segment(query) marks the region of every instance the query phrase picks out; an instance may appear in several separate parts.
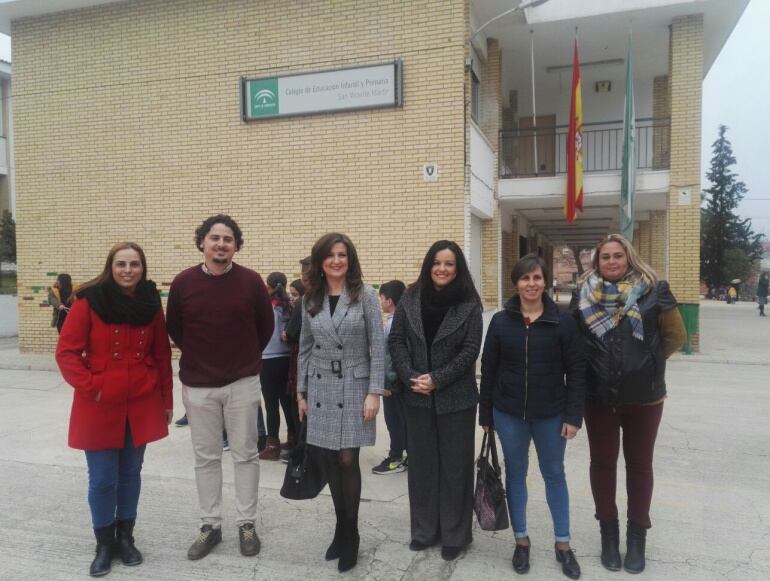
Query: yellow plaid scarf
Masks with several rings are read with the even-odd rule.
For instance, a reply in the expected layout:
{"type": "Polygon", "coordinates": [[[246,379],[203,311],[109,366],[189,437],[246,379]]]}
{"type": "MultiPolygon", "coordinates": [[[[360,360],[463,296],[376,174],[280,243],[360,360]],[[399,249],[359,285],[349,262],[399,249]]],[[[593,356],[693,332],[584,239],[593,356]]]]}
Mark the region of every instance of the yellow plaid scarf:
{"type": "Polygon", "coordinates": [[[630,272],[621,280],[616,283],[605,281],[596,273],[592,273],[580,288],[580,311],[586,325],[597,337],[601,338],[609,331],[619,325],[620,321],[624,316],[628,318],[632,327],[633,336],[641,342],[644,338],[644,332],[641,314],[637,303],[639,298],[647,293],[651,286],[651,281],[645,276],[635,272],[630,272]]]}

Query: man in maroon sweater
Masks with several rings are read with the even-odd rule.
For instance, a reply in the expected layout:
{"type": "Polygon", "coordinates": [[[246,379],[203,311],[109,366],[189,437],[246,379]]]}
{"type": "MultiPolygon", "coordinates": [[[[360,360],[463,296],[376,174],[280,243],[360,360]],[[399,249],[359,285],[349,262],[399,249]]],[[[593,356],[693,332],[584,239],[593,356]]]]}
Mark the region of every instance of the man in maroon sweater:
{"type": "Polygon", "coordinates": [[[203,558],[221,541],[222,453],[222,431],[227,430],[234,465],[237,523],[239,527],[240,551],[247,556],[256,555],[261,547],[255,528],[259,474],[257,416],[260,400],[259,375],[262,351],[273,333],[274,317],[269,294],[259,274],[233,262],[233,257],[243,244],[242,232],[235,221],[227,215],[217,215],[206,219],[196,231],[196,245],[204,256],[204,262],[179,273],[172,282],[167,305],[167,324],[169,335],[182,353],[179,374],[183,387],[183,399],[189,423],[195,459],[195,470],[202,524],[199,535],[188,550],[188,558],[192,560],[203,558]]]}

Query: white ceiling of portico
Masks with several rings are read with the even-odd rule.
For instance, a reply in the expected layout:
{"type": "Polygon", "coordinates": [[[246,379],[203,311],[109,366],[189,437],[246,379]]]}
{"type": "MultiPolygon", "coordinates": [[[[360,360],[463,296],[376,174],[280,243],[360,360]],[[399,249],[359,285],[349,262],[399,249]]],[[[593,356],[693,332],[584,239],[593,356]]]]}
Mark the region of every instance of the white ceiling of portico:
{"type": "MultiPolygon", "coordinates": [[[[508,92],[520,85],[529,86],[530,68],[530,29],[534,38],[535,56],[535,71],[539,90],[560,92],[564,83],[569,84],[571,72],[547,73],[546,67],[571,65],[573,40],[577,26],[582,63],[612,59],[625,59],[629,27],[633,30],[634,65],[636,78],[649,78],[667,74],[668,66],[669,25],[675,16],[703,13],[705,33],[704,48],[704,77],[750,0],[549,0],[536,8],[528,9],[525,15],[517,11],[495,21],[482,31],[487,37],[497,39],[503,51],[503,93],[507,104],[508,92]]],[[[522,0],[473,0],[472,8],[478,26],[519,4],[522,0]]],[[[581,71],[587,84],[596,80],[609,80],[622,84],[626,69],[621,65],[606,65],[581,71]]]]}

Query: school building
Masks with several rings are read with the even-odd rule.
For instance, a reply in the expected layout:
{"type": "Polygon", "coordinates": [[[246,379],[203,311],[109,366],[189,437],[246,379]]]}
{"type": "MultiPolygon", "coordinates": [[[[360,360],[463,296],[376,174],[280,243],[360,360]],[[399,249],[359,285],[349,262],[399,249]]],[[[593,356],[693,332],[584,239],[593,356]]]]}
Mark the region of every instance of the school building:
{"type": "Polygon", "coordinates": [[[366,282],[376,284],[393,278],[414,281],[425,251],[435,239],[452,238],[464,246],[487,309],[497,308],[510,293],[509,270],[520,255],[534,250],[549,258],[557,245],[591,245],[618,227],[627,44],[632,36],[637,127],[635,245],[656,270],[669,280],[690,326],[694,348],[698,344],[701,84],[749,0],[305,0],[51,0],[46,2],[0,1],[0,31],[12,34],[13,110],[20,327],[18,340],[23,351],[50,351],[56,343],[45,292],[58,272],[69,272],[77,283],[98,274],[113,242],[134,239],[146,248],[150,275],[165,293],[175,273],[201,259],[193,243],[193,229],[208,215],[224,211],[239,220],[246,240],[236,260],[265,274],[276,269],[295,275],[317,236],[336,229],[349,234],[358,247],[366,282]],[[577,33],[582,70],[585,211],[569,226],[563,216],[573,41],[577,33]]]}

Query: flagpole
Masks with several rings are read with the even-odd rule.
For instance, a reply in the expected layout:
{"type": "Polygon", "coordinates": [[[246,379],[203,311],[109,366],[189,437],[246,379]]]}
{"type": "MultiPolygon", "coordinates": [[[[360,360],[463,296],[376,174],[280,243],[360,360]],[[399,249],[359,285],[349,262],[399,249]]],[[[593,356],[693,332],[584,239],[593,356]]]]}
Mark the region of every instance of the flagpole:
{"type": "Polygon", "coordinates": [[[539,173],[539,167],[537,141],[536,100],[535,77],[534,44],[534,37],[533,30],[530,28],[531,52],[531,74],[532,96],[532,102],[533,120],[532,124],[534,135],[533,143],[534,155],[534,167],[536,177],[539,173]]]}
{"type": "Polygon", "coordinates": [[[635,109],[634,96],[633,77],[632,29],[629,25],[626,71],[626,91],[624,110],[624,133],[623,160],[621,176],[621,186],[619,210],[619,228],[624,237],[633,242],[635,182],[636,174],[636,144],[635,109]]]}

